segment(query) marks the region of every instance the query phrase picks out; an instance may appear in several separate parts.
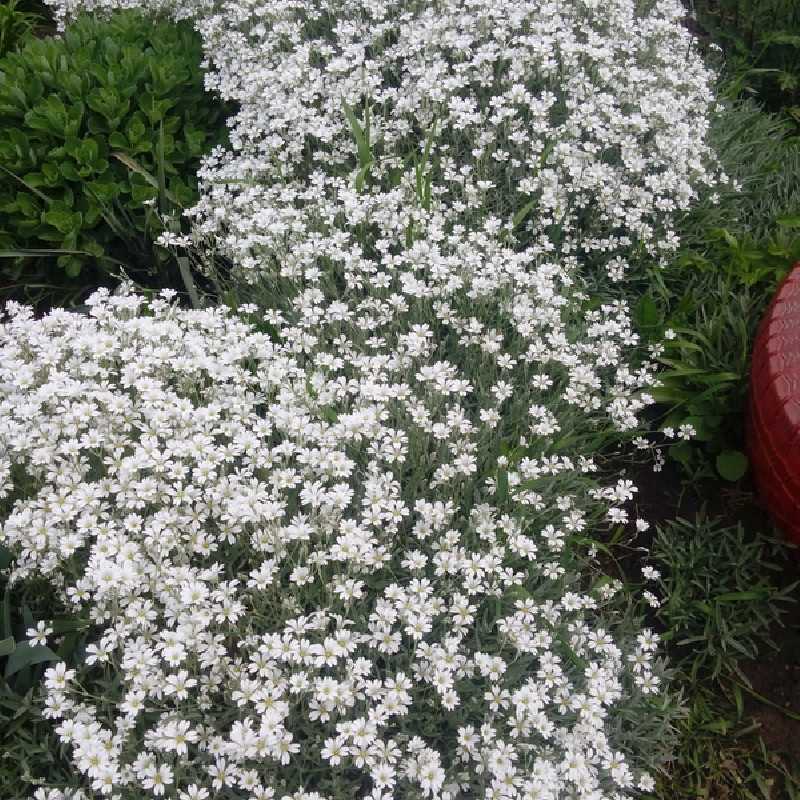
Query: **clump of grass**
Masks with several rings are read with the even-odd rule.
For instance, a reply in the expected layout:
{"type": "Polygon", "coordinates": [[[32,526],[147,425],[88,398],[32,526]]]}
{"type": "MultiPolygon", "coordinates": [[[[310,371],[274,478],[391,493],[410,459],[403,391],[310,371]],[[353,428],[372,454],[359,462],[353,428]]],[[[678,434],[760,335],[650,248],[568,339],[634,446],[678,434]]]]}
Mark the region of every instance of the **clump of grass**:
{"type": "Polygon", "coordinates": [[[741,691],[725,693],[718,685],[704,684],[695,686],[688,703],[686,715],[678,724],[680,742],[675,758],[659,782],[655,796],[667,800],[682,798],[725,798],[731,800],[776,800],[783,798],[794,800],[800,796],[800,768],[789,757],[769,750],[759,734],[759,725],[746,715],[741,691]]]}
{"type": "Polygon", "coordinates": [[[658,528],[649,556],[662,574],[660,584],[666,600],[657,613],[669,646],[670,661],[676,671],[673,686],[686,690],[685,716],[677,722],[680,744],[658,787],[657,796],[665,798],[790,798],[800,797],[800,774],[789,758],[778,752],[770,752],[759,734],[759,723],[748,714],[744,702],[749,693],[762,702],[771,702],[754,692],[741,666],[748,660],[764,656],[764,650],[779,649],[772,636],[792,601],[797,583],[782,587],[779,578],[788,549],[782,542],[768,535],[747,533],[741,524],[728,525],[702,514],[693,521],[680,518],[658,528]]]}
{"type": "Polygon", "coordinates": [[[724,101],[710,119],[709,142],[716,153],[725,172],[737,182],[738,187],[718,188],[719,203],[712,202],[713,192],[709,192],[682,218],[681,235],[684,248],[701,249],[707,246],[709,231],[719,228],[726,228],[736,235],[748,234],[756,245],[766,245],[780,236],[783,244],[795,238],[788,227],[780,224],[777,220],[796,214],[800,208],[800,184],[796,179],[800,166],[800,141],[789,136],[792,126],[779,115],[766,113],[753,98],[733,102],[724,101]]]}
{"type": "Polygon", "coordinates": [[[782,571],[781,556],[785,554],[785,546],[778,540],[766,535],[749,535],[741,524],[727,525],[700,514],[694,521],[679,518],[657,529],[650,556],[662,573],[660,581],[666,601],[657,613],[666,630],[664,638],[673,643],[673,651],[681,668],[692,680],[705,675],[713,679],[736,677],[748,682],[738,663],[742,660],[755,658],[762,646],[777,647],[770,634],[794,599],[792,593],[798,583],[780,587],[775,577],[782,571]]]}

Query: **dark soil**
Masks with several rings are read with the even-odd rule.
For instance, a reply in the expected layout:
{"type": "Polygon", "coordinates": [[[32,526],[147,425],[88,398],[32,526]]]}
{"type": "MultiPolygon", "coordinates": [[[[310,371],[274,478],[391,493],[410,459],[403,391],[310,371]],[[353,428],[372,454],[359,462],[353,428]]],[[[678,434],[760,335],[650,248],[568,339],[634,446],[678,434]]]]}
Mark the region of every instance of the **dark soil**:
{"type": "Polygon", "coordinates": [[[777,704],[778,708],[766,704],[746,694],[745,710],[759,725],[759,733],[769,751],[783,753],[796,763],[800,763],[800,720],[788,716],[781,709],[800,716],[800,620],[796,613],[793,629],[787,628],[777,642],[782,647],[778,654],[765,654],[764,662],[747,664],[744,670],[756,692],[777,704]]]}

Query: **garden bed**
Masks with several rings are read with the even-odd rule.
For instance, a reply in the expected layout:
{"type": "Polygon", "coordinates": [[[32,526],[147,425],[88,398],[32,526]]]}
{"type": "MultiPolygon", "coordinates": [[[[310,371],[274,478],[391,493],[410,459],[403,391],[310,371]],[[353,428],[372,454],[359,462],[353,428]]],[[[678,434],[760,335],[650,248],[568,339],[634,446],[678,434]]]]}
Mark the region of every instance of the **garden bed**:
{"type": "MultiPolygon", "coordinates": [[[[371,4],[350,0],[146,3],[146,13],[92,0],[53,3],[64,39],[29,42],[0,69],[0,112],[12,145],[1,145],[0,203],[10,222],[0,245],[15,277],[0,325],[0,537],[4,590],[0,643],[4,669],[0,707],[10,720],[0,775],[14,796],[48,800],[313,800],[370,799],[593,800],[685,796],[681,755],[699,730],[729,733],[752,711],[777,737],[787,731],[763,711],[795,700],[759,666],[747,667],[782,617],[797,634],[780,543],[753,528],[734,413],[716,413],[741,390],[752,320],[794,245],[776,236],[755,255],[749,233],[731,232],[759,161],[719,144],[721,120],[746,130],[744,147],[763,150],[751,109],[716,103],[713,74],[695,51],[679,0],[561,4],[426,2],[371,4]],[[736,708],[734,724],[712,715],[720,686],[736,708]],[[716,316],[708,310],[714,293],[735,299],[716,316]],[[83,313],[69,313],[53,301],[60,292],[83,313]],[[755,695],[732,688],[751,674],[755,695]],[[651,430],[655,402],[669,413],[651,430]],[[39,313],[13,302],[37,298],[39,313]]],[[[769,195],[793,203],[792,187],[769,195]]]]}

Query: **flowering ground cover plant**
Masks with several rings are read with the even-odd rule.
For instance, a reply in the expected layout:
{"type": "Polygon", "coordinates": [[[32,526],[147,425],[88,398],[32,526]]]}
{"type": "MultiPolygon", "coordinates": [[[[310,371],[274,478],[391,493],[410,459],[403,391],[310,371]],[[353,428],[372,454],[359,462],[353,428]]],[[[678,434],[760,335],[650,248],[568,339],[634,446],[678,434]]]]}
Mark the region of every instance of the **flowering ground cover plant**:
{"type": "Polygon", "coordinates": [[[631,512],[633,482],[603,476],[597,456],[605,445],[633,438],[655,382],[656,347],[644,352],[630,321],[624,287],[642,265],[663,260],[676,248],[675,219],[702,187],[723,181],[704,142],[711,79],[680,26],[678,2],[432,3],[294,2],[157,5],[192,18],[203,36],[210,88],[240,105],[229,147],[206,158],[193,238],[164,237],[174,247],[215,247],[234,263],[236,308],[180,309],[170,291],[148,300],[132,291],[94,294],[87,317],[56,311],[38,320],[24,307],[8,303],[0,337],[0,439],[7,511],[0,539],[15,552],[14,580],[43,574],[93,632],[83,657],[48,669],[44,710],[75,763],[75,785],[39,788],[36,800],[95,797],[262,798],[626,798],[652,790],[652,771],[667,754],[675,704],[665,686],[657,636],[643,624],[641,606],[659,602],[648,590],[633,599],[597,563],[606,536],[648,526],[631,512]]]}

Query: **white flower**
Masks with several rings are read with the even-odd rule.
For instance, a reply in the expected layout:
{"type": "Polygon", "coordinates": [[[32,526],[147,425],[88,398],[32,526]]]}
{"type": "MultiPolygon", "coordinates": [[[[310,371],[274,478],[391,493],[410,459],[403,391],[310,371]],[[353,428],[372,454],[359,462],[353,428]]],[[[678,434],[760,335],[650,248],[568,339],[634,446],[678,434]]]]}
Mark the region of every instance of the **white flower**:
{"type": "Polygon", "coordinates": [[[142,788],[149,791],[156,797],[164,795],[167,786],[173,784],[173,774],[170,766],[163,765],[147,770],[141,782],[142,788]]]}
{"type": "Polygon", "coordinates": [[[27,629],[26,634],[33,646],[39,645],[43,646],[47,644],[47,638],[53,635],[54,631],[52,625],[44,621],[38,621],[35,628],[31,628],[27,629]]]}
{"type": "Polygon", "coordinates": [[[641,568],[642,576],[647,580],[656,580],[660,578],[661,574],[658,570],[651,566],[647,565],[641,568]]]}
{"type": "Polygon", "coordinates": [[[179,792],[179,800],[206,800],[210,796],[207,788],[199,786],[195,783],[188,785],[186,789],[179,792]]]}

